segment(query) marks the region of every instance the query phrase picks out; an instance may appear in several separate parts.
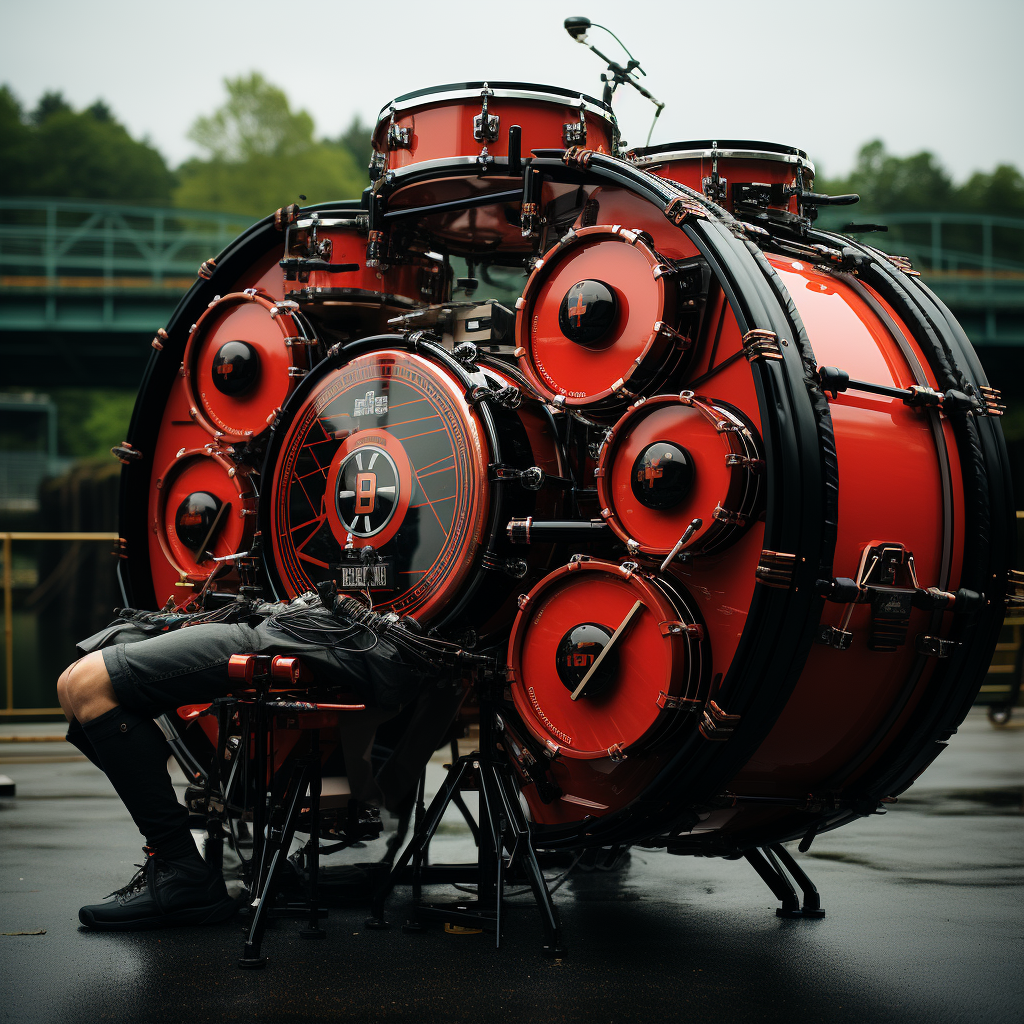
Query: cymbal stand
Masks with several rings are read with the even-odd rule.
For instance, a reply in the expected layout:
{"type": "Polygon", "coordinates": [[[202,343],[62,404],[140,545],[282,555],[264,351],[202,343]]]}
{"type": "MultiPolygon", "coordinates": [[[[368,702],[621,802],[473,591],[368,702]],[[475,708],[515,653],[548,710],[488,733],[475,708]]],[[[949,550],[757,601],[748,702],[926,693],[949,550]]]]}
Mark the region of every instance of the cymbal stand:
{"type": "Polygon", "coordinates": [[[497,701],[495,691],[500,684],[494,679],[480,683],[480,750],[453,760],[444,783],[425,811],[418,810],[413,836],[375,896],[367,928],[380,929],[389,927],[384,915],[385,904],[396,885],[411,885],[414,911],[411,931],[420,929],[424,920],[434,920],[496,932],[496,947],[500,947],[504,918],[504,892],[506,876],[518,868],[526,877],[539,910],[544,931],[544,954],[552,957],[564,955],[560,922],[531,843],[530,826],[520,803],[519,794],[510,766],[498,747],[494,718],[497,701]],[[466,815],[462,791],[474,787],[479,794],[479,819],[477,827],[477,863],[453,865],[429,864],[429,846],[447,809],[453,804],[466,815]],[[422,885],[474,881],[477,886],[477,898],[429,904],[422,899],[422,885]]]}

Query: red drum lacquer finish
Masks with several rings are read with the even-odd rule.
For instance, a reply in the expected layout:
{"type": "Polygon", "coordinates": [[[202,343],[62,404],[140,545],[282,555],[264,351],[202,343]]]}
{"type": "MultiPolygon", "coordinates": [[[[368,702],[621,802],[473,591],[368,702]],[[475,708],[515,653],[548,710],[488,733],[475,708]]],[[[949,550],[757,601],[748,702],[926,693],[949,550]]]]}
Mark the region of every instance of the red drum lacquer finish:
{"type": "Polygon", "coordinates": [[[688,551],[709,554],[734,541],[752,522],[761,508],[763,457],[755,429],[740,412],[716,401],[684,392],[677,395],[660,395],[636,403],[606,437],[595,476],[602,515],[632,554],[664,557],[671,551],[688,551]],[[695,519],[701,523],[689,531],[695,519]]]}
{"type": "Polygon", "coordinates": [[[605,153],[614,153],[618,133],[611,110],[599,100],[556,87],[517,83],[478,83],[445,85],[400,96],[382,109],[373,136],[374,159],[381,173],[431,161],[458,158],[507,157],[509,128],[517,124],[521,129],[521,155],[529,157],[532,149],[560,149],[575,145],[605,153]]]}
{"type": "Polygon", "coordinates": [[[815,167],[802,150],[771,143],[743,141],[685,141],[635,149],[627,156],[638,166],[662,177],[684,184],[734,213],[738,204],[745,203],[798,213],[796,192],[811,190],[815,167]]]}
{"type": "Polygon", "coordinates": [[[180,451],[175,459],[155,479],[150,499],[151,562],[158,601],[180,596],[175,591],[176,584],[190,580],[189,586],[182,589],[182,596],[193,596],[191,583],[209,576],[216,564],[212,558],[235,554],[250,547],[255,530],[256,498],[246,467],[235,462],[229,451],[210,443],[206,447],[180,451]]]}
{"type": "Polygon", "coordinates": [[[215,438],[230,443],[246,441],[266,430],[295,386],[317,358],[319,343],[292,301],[276,301],[252,288],[216,298],[193,326],[185,351],[182,368],[184,386],[190,399],[190,416],[215,438]]]}
{"type": "Polygon", "coordinates": [[[702,651],[703,629],[685,603],[666,581],[642,574],[634,563],[619,564],[578,558],[547,576],[522,600],[509,645],[509,676],[515,707],[532,734],[553,752],[572,759],[621,761],[640,748],[653,744],[674,722],[680,709],[696,703],[706,659],[702,651]]]}
{"type": "Polygon", "coordinates": [[[596,225],[570,232],[538,262],[517,303],[517,356],[520,368],[537,390],[557,404],[599,411],[618,407],[657,386],[681,362],[692,341],[677,330],[676,291],[673,272],[641,234],[617,225],[596,225]]]}
{"type": "MultiPolygon", "coordinates": [[[[932,612],[913,607],[905,621],[906,642],[886,650],[884,623],[873,624],[871,603],[854,606],[845,628],[853,634],[847,651],[815,643],[789,703],[758,751],[729,788],[736,793],[799,797],[838,789],[853,782],[885,750],[915,707],[936,665],[936,658],[920,658],[915,641],[918,634],[945,633],[950,615],[942,612],[937,630],[931,622],[932,612]]],[[[883,543],[895,544],[912,554],[919,585],[953,592],[958,588],[963,554],[963,478],[951,425],[939,411],[907,407],[900,400],[850,391],[829,400],[839,463],[839,525],[834,575],[857,579],[866,551],[883,543]]],[[[794,300],[805,325],[819,365],[836,365],[856,379],[902,388],[917,384],[935,387],[936,382],[908,328],[872,291],[852,278],[844,280],[794,260],[771,256],[770,260],[794,300]]],[[[758,827],[766,812],[748,810],[715,812],[697,831],[758,827]]],[[[841,604],[826,603],[822,625],[842,627],[847,609],[841,604]]],[[[901,568],[895,576],[896,586],[910,586],[909,574],[901,568]]]]}

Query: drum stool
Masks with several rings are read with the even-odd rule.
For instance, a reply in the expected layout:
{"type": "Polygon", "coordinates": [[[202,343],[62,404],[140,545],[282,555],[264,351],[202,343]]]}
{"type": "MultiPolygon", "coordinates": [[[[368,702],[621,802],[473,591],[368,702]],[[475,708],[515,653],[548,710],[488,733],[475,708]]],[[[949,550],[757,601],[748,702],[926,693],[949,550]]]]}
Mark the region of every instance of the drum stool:
{"type": "MultiPolygon", "coordinates": [[[[221,794],[227,792],[220,774],[224,765],[229,722],[236,711],[244,712],[243,747],[234,756],[245,759],[249,749],[255,748],[252,764],[256,785],[256,798],[253,803],[253,846],[247,880],[253,914],[238,967],[263,968],[268,960],[260,954],[263,938],[270,916],[300,917],[308,922],[299,934],[308,940],[327,937],[319,922],[328,914],[318,901],[318,878],[320,857],[322,772],[320,741],[323,713],[341,714],[366,710],[363,703],[337,703],[339,695],[328,687],[315,685],[310,669],[296,656],[232,655],[227,666],[233,692],[214,701],[208,712],[218,715],[218,739],[215,770],[211,774],[211,785],[220,785],[221,794]],[[305,750],[293,758],[281,799],[283,814],[273,814],[273,766],[274,716],[282,712],[296,719],[309,737],[305,750]],[[308,813],[309,839],[306,847],[309,881],[307,899],[281,908],[273,907],[285,861],[302,813],[308,813]]],[[[208,830],[208,863],[215,864],[219,850],[216,825],[208,830]]],[[[355,831],[342,845],[367,838],[355,831]]]]}

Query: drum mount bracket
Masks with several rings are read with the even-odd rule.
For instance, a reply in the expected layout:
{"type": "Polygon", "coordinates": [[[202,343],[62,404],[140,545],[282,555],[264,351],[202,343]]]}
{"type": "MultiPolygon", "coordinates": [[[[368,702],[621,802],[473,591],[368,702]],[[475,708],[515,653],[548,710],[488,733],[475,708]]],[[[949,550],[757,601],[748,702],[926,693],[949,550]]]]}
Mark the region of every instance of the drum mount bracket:
{"type": "MultiPolygon", "coordinates": [[[[840,625],[821,625],[816,642],[841,650],[848,650],[852,643],[854,633],[848,628],[856,605],[871,603],[871,627],[867,647],[872,650],[892,653],[906,643],[911,612],[915,608],[928,611],[949,611],[971,614],[986,604],[986,595],[962,588],[954,593],[935,587],[922,587],[917,576],[913,554],[901,544],[892,542],[876,542],[865,547],[856,579],[838,578],[817,581],[818,593],[828,601],[846,605],[840,625]]],[[[916,638],[915,646],[918,654],[946,658],[959,646],[958,642],[920,633],[916,638]]]]}

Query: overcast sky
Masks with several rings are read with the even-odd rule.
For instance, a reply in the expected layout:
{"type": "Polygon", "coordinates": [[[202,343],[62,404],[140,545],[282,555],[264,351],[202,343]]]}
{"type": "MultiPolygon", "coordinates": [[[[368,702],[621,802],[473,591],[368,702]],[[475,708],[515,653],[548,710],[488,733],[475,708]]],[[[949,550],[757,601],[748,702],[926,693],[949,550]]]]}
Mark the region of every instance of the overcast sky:
{"type": "MultiPolygon", "coordinates": [[[[207,0],[201,4],[153,3],[142,0],[53,0],[29,5],[0,0],[0,78],[30,107],[46,89],[61,90],[78,107],[102,97],[135,135],[147,135],[174,165],[195,152],[185,133],[197,115],[211,112],[223,99],[222,78],[258,70],[314,116],[319,134],[336,136],[357,112],[371,123],[387,100],[409,90],[453,81],[487,79],[551,83],[599,95],[601,66],[595,56],[571,40],[561,27],[565,16],[580,13],[615,30],[647,70],[646,86],[667,103],[652,142],[692,138],[761,138],[805,148],[830,175],[848,170],[861,143],[878,136],[899,155],[931,148],[958,179],[1006,161],[1024,168],[1024,0],[869,0],[799,4],[750,0],[686,3],[669,0],[511,0],[505,3],[395,0],[305,0],[301,3],[207,0]]],[[[623,87],[614,101],[625,138],[636,145],[646,138],[652,107],[623,87]]],[[[594,29],[590,39],[610,56],[620,52],[606,34],[594,29]]]]}

